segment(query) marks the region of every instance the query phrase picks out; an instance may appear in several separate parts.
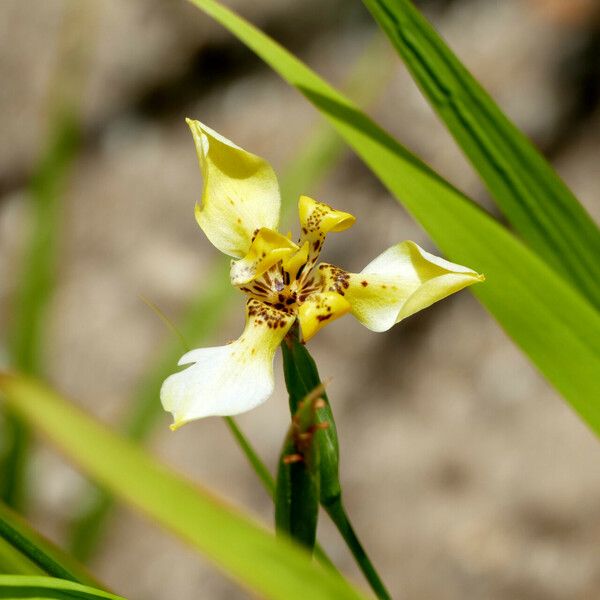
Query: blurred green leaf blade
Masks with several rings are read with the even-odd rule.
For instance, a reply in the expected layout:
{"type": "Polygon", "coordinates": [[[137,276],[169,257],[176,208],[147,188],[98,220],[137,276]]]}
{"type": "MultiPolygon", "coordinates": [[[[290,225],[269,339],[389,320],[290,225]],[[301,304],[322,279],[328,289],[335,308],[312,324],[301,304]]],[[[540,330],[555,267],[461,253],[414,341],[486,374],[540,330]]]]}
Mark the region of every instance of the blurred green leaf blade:
{"type": "MultiPolygon", "coordinates": [[[[80,142],[79,124],[72,109],[64,109],[57,114],[46,150],[32,178],[30,185],[30,207],[32,228],[27,245],[21,279],[14,301],[14,315],[8,337],[10,359],[15,368],[27,373],[41,375],[41,358],[47,309],[55,287],[58,256],[58,242],[61,230],[62,197],[80,142]]],[[[0,458],[0,499],[15,508],[22,509],[25,504],[25,474],[29,443],[28,430],[10,412],[5,419],[4,434],[9,441],[7,451],[0,458]]]]}
{"type": "Polygon", "coordinates": [[[4,539],[0,537],[0,574],[23,575],[46,575],[45,572],[36,565],[4,539]]]}
{"type": "Polygon", "coordinates": [[[51,576],[89,585],[98,586],[98,582],[80,565],[61,550],[45,539],[39,534],[22,518],[7,507],[0,503],[0,539],[30,563],[37,570],[51,576]]]}
{"type": "Polygon", "coordinates": [[[498,206],[529,246],[564,277],[575,284],[598,309],[600,302],[600,230],[573,194],[542,155],[527,138],[503,113],[494,101],[462,64],[426,19],[409,0],[363,0],[402,58],[424,94],[481,176],[498,206]]]}
{"type": "Polygon", "coordinates": [[[330,569],[324,569],[313,563],[307,553],[287,539],[277,538],[217,499],[213,494],[183,479],[158,462],[132,442],[110,431],[64,400],[59,395],[31,379],[18,375],[0,375],[0,389],[8,405],[36,430],[45,435],[90,477],[210,558],[222,569],[243,585],[266,598],[277,600],[364,600],[364,596],[330,569]]]}
{"type": "Polygon", "coordinates": [[[195,5],[219,22],[255,52],[290,84],[298,88],[325,116],[380,180],[424,228],[443,252],[453,261],[464,264],[486,275],[487,281],[471,289],[508,333],[553,385],[560,391],[592,429],[600,434],[600,379],[597,375],[600,369],[600,316],[580,293],[572,287],[548,265],[488,214],[428,167],[363,113],[350,101],[277,43],[243,19],[214,0],[189,0],[195,5]]]}
{"type": "Polygon", "coordinates": [[[49,577],[14,575],[0,575],[0,598],[10,600],[22,599],[39,600],[125,600],[121,597],[111,594],[92,587],[66,580],[49,577]]]}

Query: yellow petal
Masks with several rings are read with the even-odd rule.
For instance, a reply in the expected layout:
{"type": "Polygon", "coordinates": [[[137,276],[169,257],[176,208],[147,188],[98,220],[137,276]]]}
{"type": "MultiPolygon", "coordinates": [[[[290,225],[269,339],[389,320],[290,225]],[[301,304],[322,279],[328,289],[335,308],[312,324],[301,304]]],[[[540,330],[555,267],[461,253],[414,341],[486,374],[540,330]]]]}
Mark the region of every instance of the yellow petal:
{"type": "Polygon", "coordinates": [[[246,256],[242,259],[232,262],[230,274],[232,285],[238,286],[248,283],[261,275],[271,267],[281,260],[285,259],[296,253],[298,246],[288,238],[270,229],[262,228],[257,233],[246,256]]]}
{"type": "Polygon", "coordinates": [[[325,204],[317,201],[307,196],[301,196],[299,200],[299,215],[302,232],[306,237],[312,234],[326,234],[331,231],[336,232],[340,232],[345,230],[352,226],[356,220],[354,216],[348,213],[336,210],[325,204]]]}
{"type": "Polygon", "coordinates": [[[274,353],[296,318],[251,298],[247,303],[246,312],[246,325],[243,333],[238,340],[224,346],[191,350],[179,360],[180,365],[193,363],[189,367],[167,378],[162,386],[160,396],[164,409],[173,414],[174,422],[171,428],[175,429],[192,420],[210,416],[220,416],[233,415],[248,411],[265,401],[273,392],[273,363],[274,353]]]}
{"type": "Polygon", "coordinates": [[[298,317],[304,341],[308,341],[323,327],[334,320],[350,312],[351,306],[340,294],[330,291],[311,294],[304,303],[300,305],[298,312],[298,317]]]}
{"type": "Polygon", "coordinates": [[[261,158],[244,150],[197,120],[186,119],[192,132],[203,177],[203,189],[201,202],[196,205],[195,213],[198,223],[210,241],[220,250],[226,254],[238,258],[245,256],[250,247],[253,235],[261,228],[277,229],[280,207],[280,198],[278,184],[274,171],[268,162],[261,158]]]}
{"type": "Polygon", "coordinates": [[[401,320],[470,285],[484,280],[483,276],[468,268],[445,260],[430,254],[411,241],[405,241],[390,248],[373,261],[359,274],[347,273],[331,265],[320,265],[319,270],[322,278],[325,282],[325,288],[342,294],[352,307],[352,314],[368,328],[374,331],[385,331],[401,320]]]}
{"type": "Polygon", "coordinates": [[[295,253],[283,260],[283,268],[289,275],[291,281],[295,280],[300,268],[305,265],[308,259],[309,251],[309,243],[307,240],[295,253]]]}
{"type": "Polygon", "coordinates": [[[316,201],[306,196],[301,196],[299,200],[299,216],[301,228],[301,242],[309,241],[309,263],[314,265],[323,245],[324,239],[329,232],[340,232],[352,226],[356,220],[354,216],[348,213],[336,210],[325,204],[316,201]]]}

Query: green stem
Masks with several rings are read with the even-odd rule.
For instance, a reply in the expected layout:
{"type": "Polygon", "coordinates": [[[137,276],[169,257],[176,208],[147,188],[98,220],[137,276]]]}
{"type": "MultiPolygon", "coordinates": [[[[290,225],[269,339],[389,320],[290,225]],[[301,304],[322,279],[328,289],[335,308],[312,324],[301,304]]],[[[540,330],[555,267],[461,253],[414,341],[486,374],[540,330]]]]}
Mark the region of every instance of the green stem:
{"type": "Polygon", "coordinates": [[[9,506],[22,511],[25,506],[26,487],[25,476],[29,449],[31,442],[31,435],[29,429],[23,421],[10,411],[5,409],[4,414],[4,423],[2,429],[2,433],[7,441],[7,449],[0,461],[0,500],[9,506]]]}
{"type": "Polygon", "coordinates": [[[229,429],[263,485],[265,489],[271,497],[274,497],[275,487],[275,481],[266,466],[261,460],[251,445],[238,426],[233,417],[223,417],[229,429]]]}
{"type": "MultiPolygon", "coordinates": [[[[241,449],[253,468],[270,497],[274,499],[275,489],[275,481],[271,474],[237,424],[233,417],[224,417],[226,423],[241,449]]],[[[317,541],[314,548],[314,556],[322,566],[337,572],[336,567],[317,541]]]]}
{"type": "Polygon", "coordinates": [[[348,517],[342,502],[341,495],[328,505],[324,505],[324,508],[336,526],[374,592],[380,600],[391,600],[391,597],[384,585],[356,534],[348,517]]]}
{"type": "MultiPolygon", "coordinates": [[[[327,395],[323,392],[322,397],[326,404],[321,415],[321,421],[329,424],[328,428],[321,431],[317,438],[319,445],[321,464],[321,504],[335,524],[372,589],[380,600],[390,600],[390,596],[358,538],[343,507],[341,487],[339,480],[339,446],[334,418],[327,395]]],[[[300,340],[300,331],[296,324],[281,345],[284,362],[284,372],[292,413],[296,408],[298,401],[320,385],[321,381],[316,364],[306,347],[300,340]]]]}

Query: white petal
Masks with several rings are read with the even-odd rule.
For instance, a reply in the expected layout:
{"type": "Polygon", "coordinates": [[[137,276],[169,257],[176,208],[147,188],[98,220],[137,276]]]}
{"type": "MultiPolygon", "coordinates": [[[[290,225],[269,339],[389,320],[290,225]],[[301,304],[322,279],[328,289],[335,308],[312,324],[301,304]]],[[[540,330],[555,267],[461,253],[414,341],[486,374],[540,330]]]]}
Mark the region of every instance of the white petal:
{"type": "Polygon", "coordinates": [[[294,321],[294,317],[251,298],[247,304],[246,327],[239,339],[225,346],[197,349],[187,353],[179,361],[180,365],[193,363],[188,368],[167,378],[161,389],[161,400],[164,408],[174,415],[173,430],[192,420],[210,416],[234,415],[250,410],[265,401],[273,392],[273,360],[275,351],[294,321]]]}

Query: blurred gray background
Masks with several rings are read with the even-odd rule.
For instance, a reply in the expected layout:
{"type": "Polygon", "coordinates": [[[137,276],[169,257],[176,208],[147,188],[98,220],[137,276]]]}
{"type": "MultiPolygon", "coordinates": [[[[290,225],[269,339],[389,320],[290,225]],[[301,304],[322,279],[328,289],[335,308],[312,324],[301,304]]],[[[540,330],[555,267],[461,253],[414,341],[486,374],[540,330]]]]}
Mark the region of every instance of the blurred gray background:
{"type": "MultiPolygon", "coordinates": [[[[63,40],[75,30],[86,53],[81,109],[84,126],[83,146],[71,175],[61,217],[61,260],[45,348],[48,378],[64,393],[109,424],[123,420],[135,384],[172,335],[140,298],[142,294],[175,320],[207,280],[216,252],[195,224],[192,208],[202,188],[194,148],[183,117],[198,118],[240,145],[267,158],[281,173],[321,120],[311,106],[209,18],[180,0],[0,0],[0,332],[8,328],[27,230],[27,185],[50,131],[50,98],[62,89],[57,77],[73,49],[63,40]]],[[[408,599],[571,600],[600,598],[600,444],[467,291],[463,292],[382,334],[371,333],[348,317],[323,330],[310,346],[329,387],[341,439],[343,480],[348,508],[362,539],[395,597],[408,599]]],[[[597,0],[424,0],[419,3],[457,53],[517,124],[540,146],[591,213],[600,218],[600,31],[597,0]]],[[[125,507],[117,510],[91,567],[100,579],[131,600],[235,599],[248,597],[199,556],[125,507]]],[[[236,0],[228,3],[278,39],[333,82],[341,86],[375,34],[373,23],[360,1],[236,0]]],[[[309,193],[358,217],[354,228],[340,236],[329,236],[325,259],[356,271],[397,240],[412,239],[434,251],[426,236],[357,159],[348,151],[330,175],[309,193]]],[[[166,413],[150,442],[154,452],[171,465],[271,523],[272,507],[220,419],[206,419],[170,433],[166,413]]],[[[368,111],[418,155],[471,196],[490,206],[479,180],[424,101],[399,60],[390,51],[380,59],[390,75],[368,111]]],[[[36,497],[29,515],[43,532],[61,543],[72,514],[78,511],[84,480],[45,445],[37,450],[29,477],[36,497]]],[[[279,376],[273,398],[238,421],[270,466],[274,466],[288,421],[285,389],[279,376]]],[[[322,518],[322,542],[338,565],[360,585],[365,585],[333,528],[322,518]]],[[[208,342],[216,346],[239,335],[243,322],[241,295],[223,326],[208,342]]],[[[282,229],[297,231],[295,212],[282,229]]]]}

